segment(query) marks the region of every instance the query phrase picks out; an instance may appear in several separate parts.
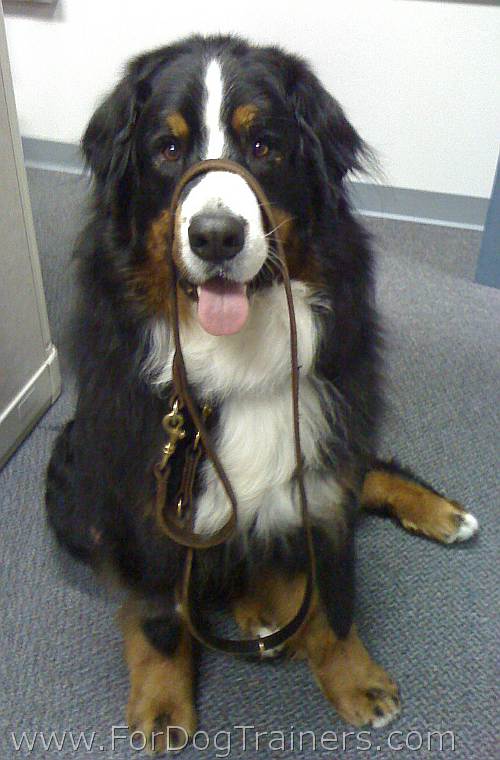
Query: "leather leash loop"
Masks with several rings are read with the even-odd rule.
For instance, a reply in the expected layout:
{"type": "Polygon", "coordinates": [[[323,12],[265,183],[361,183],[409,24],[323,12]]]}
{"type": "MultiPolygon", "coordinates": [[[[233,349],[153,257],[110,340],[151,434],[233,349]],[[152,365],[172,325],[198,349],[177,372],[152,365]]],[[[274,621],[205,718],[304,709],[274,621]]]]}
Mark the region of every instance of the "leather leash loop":
{"type": "Polygon", "coordinates": [[[186,557],[180,595],[183,619],[189,631],[196,639],[209,648],[239,656],[260,655],[282,645],[298,632],[306,621],[311,608],[315,586],[316,566],[304,479],[299,420],[299,376],[297,331],[291,287],[283,245],[276,232],[277,227],[269,201],[257,180],[242,166],[224,159],[210,159],[191,166],[180,179],[174,191],[170,208],[171,221],[167,243],[167,255],[172,277],[172,292],[170,313],[175,349],[172,368],[172,380],[175,397],[187,411],[197,432],[197,442],[201,444],[223,487],[231,507],[231,513],[226,523],[215,533],[208,537],[194,532],[195,516],[192,509],[184,521],[174,517],[167,508],[166,495],[169,472],[167,445],[164,449],[162,459],[154,469],[157,481],[156,512],[160,528],[175,542],[187,548],[186,557]],[[308,558],[308,571],[304,597],[297,613],[286,625],[274,633],[263,637],[251,639],[228,639],[219,637],[208,631],[200,631],[194,622],[190,612],[193,601],[192,578],[195,561],[194,550],[206,550],[223,544],[235,536],[237,525],[237,501],[233,489],[212,443],[202,415],[199,411],[190,389],[181,344],[178,308],[178,293],[179,279],[174,257],[176,243],[175,232],[175,216],[182,192],[191,180],[210,171],[231,172],[242,177],[254,193],[259,203],[267,231],[272,236],[280,262],[290,324],[290,347],[293,429],[296,465],[295,478],[297,483],[308,558]]]}

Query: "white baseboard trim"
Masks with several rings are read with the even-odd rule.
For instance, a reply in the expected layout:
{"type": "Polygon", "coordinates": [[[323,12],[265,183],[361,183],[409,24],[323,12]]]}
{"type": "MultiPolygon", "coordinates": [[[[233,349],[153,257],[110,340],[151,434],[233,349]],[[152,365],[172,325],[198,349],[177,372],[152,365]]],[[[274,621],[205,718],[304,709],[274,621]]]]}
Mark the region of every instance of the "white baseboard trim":
{"type": "MultiPolygon", "coordinates": [[[[369,216],[483,231],[489,201],[488,198],[474,197],[409,189],[355,181],[350,183],[354,207],[362,214],[369,216]]],[[[26,167],[71,173],[83,175],[85,171],[79,145],[26,137],[22,140],[26,167]]]]}
{"type": "Polygon", "coordinates": [[[39,419],[58,397],[61,390],[61,382],[57,349],[52,345],[49,350],[46,360],[17,394],[0,415],[0,469],[24,438],[29,434],[39,419]]]}

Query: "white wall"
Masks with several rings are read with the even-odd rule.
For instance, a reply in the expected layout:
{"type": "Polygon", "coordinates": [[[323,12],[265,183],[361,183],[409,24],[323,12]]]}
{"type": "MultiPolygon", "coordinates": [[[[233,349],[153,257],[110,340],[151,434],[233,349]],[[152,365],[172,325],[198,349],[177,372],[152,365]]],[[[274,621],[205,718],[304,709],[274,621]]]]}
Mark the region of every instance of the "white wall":
{"type": "Polygon", "coordinates": [[[278,0],[256,3],[234,0],[61,0],[54,18],[10,15],[5,3],[7,32],[22,135],[76,143],[99,97],[112,85],[126,59],[135,53],[193,32],[235,31],[260,42],[276,42],[309,58],[328,88],[342,102],[355,126],[379,153],[387,184],[409,188],[486,197],[490,194],[498,154],[500,127],[500,8],[489,5],[407,0],[278,0]]]}

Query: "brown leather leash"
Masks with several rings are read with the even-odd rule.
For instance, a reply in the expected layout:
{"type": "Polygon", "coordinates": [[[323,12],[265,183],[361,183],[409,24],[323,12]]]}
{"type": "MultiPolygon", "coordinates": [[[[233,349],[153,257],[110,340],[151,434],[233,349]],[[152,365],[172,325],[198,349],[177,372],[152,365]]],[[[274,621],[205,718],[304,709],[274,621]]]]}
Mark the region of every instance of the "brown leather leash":
{"type": "Polygon", "coordinates": [[[299,420],[299,372],[296,321],[290,282],[283,245],[276,232],[277,228],[270,203],[256,179],[243,167],[231,161],[220,159],[212,159],[197,163],[189,168],[181,178],[175,188],[170,207],[170,224],[167,245],[167,255],[172,277],[170,313],[175,349],[172,368],[173,391],[169,411],[162,420],[168,440],[162,451],[162,455],[154,470],[157,482],[156,501],[156,516],[160,529],[175,542],[187,548],[180,598],[183,619],[191,634],[204,645],[212,649],[236,655],[260,655],[285,643],[302,628],[311,609],[316,573],[316,566],[304,479],[299,420]],[[280,263],[288,310],[290,327],[291,388],[294,444],[296,461],[295,478],[298,487],[302,519],[306,540],[308,559],[307,579],[303,600],[296,614],[284,627],[269,635],[251,639],[227,639],[199,629],[194,622],[191,613],[193,599],[192,580],[194,561],[194,551],[212,548],[226,542],[235,535],[237,527],[237,500],[231,485],[212,443],[204,420],[211,412],[206,406],[201,413],[190,391],[181,345],[178,308],[178,294],[179,278],[173,255],[175,244],[175,218],[182,191],[191,180],[210,171],[221,171],[234,173],[242,177],[253,191],[260,205],[267,233],[272,236],[280,263]],[[193,528],[195,516],[191,497],[201,446],[213,466],[231,505],[231,515],[224,526],[208,537],[195,533],[193,528]],[[192,449],[187,449],[180,491],[173,504],[167,504],[167,488],[170,472],[170,459],[174,456],[179,442],[186,437],[184,408],[188,413],[196,432],[192,449]]]}

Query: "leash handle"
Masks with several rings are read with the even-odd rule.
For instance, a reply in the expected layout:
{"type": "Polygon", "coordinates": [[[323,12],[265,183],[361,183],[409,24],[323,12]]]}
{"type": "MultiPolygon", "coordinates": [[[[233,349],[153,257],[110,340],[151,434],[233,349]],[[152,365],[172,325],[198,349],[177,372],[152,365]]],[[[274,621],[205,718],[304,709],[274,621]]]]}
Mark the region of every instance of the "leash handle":
{"type": "Polygon", "coordinates": [[[168,472],[155,469],[157,480],[156,510],[162,530],[175,542],[186,547],[187,551],[181,589],[181,602],[185,624],[193,636],[204,645],[215,650],[242,656],[263,654],[267,651],[282,645],[298,632],[306,621],[312,604],[316,575],[316,563],[304,481],[303,460],[300,438],[299,407],[299,377],[297,331],[293,297],[283,244],[277,234],[277,227],[270,203],[259,183],[245,168],[234,162],[223,159],[210,159],[192,165],[180,179],[174,191],[170,207],[171,222],[167,242],[168,258],[172,279],[171,317],[175,349],[172,371],[172,379],[176,395],[185,405],[198,432],[202,445],[222,484],[231,506],[231,515],[224,526],[208,538],[194,532],[192,528],[193,518],[191,514],[191,528],[182,525],[164,510],[168,472]],[[297,613],[286,625],[276,632],[267,636],[253,639],[226,639],[199,630],[192,618],[190,610],[193,597],[191,585],[194,561],[194,550],[209,549],[224,543],[234,536],[237,526],[237,501],[233,489],[211,441],[210,436],[190,390],[181,344],[178,305],[178,277],[173,254],[176,243],[175,234],[175,217],[182,191],[193,178],[210,171],[222,171],[234,173],[242,177],[253,191],[259,202],[269,234],[272,235],[280,263],[288,310],[290,327],[290,347],[293,429],[296,465],[295,476],[298,485],[302,520],[305,532],[308,558],[308,571],[304,597],[297,613]]]}

